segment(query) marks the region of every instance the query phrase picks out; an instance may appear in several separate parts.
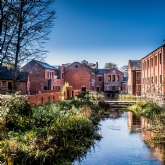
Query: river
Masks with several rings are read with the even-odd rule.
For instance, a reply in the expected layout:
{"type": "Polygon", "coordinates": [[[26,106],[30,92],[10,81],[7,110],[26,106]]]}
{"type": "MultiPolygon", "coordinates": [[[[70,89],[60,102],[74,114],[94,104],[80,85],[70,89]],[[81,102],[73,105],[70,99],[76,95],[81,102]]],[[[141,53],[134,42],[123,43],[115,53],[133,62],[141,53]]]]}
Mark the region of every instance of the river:
{"type": "Polygon", "coordinates": [[[89,151],[84,159],[80,162],[76,161],[73,165],[161,165],[156,156],[153,149],[149,148],[144,142],[139,131],[131,131],[128,127],[128,112],[122,112],[117,115],[111,116],[112,117],[101,121],[100,124],[100,131],[99,131],[103,138],[99,141],[97,141],[94,147],[95,148],[91,148],[90,153],[89,151]]]}

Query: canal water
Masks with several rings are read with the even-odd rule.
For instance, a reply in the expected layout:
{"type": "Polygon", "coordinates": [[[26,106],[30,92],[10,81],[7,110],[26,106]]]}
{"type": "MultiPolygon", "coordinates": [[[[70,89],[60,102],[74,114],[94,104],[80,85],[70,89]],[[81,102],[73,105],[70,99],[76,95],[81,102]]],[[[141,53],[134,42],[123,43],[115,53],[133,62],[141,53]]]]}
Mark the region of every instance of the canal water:
{"type": "Polygon", "coordinates": [[[74,162],[74,165],[161,165],[161,164],[158,160],[156,154],[155,154],[153,149],[149,148],[144,142],[142,139],[141,135],[137,127],[136,130],[138,131],[133,131],[128,128],[128,112],[118,112],[120,113],[111,114],[111,118],[106,119],[100,122],[100,134],[101,134],[103,138],[99,141],[97,141],[94,147],[95,148],[91,148],[91,151],[87,153],[86,157],[80,162],[74,162]]]}

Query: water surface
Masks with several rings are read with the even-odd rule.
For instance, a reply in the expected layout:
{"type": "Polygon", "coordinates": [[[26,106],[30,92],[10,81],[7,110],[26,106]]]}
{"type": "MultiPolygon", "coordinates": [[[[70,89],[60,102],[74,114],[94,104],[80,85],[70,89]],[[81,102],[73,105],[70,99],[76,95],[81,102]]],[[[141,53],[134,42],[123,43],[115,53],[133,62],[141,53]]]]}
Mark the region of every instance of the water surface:
{"type": "Polygon", "coordinates": [[[103,137],[100,141],[96,143],[95,147],[91,149],[91,152],[88,152],[86,158],[83,159],[82,162],[75,162],[74,165],[159,165],[161,164],[143,141],[139,132],[133,133],[128,128],[128,113],[124,112],[119,118],[115,119],[116,116],[113,118],[106,119],[100,122],[101,126],[100,133],[103,137]]]}

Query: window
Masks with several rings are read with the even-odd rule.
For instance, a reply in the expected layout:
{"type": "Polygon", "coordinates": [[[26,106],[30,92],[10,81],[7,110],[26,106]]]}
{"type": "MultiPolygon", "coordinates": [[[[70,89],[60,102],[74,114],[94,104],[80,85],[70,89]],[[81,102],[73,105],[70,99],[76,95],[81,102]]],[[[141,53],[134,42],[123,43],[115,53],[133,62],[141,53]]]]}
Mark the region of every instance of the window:
{"type": "Polygon", "coordinates": [[[99,81],[102,81],[102,76],[99,76],[99,81]]]}
{"type": "Polygon", "coordinates": [[[53,90],[60,90],[60,86],[53,86],[53,90]]]}
{"type": "Polygon", "coordinates": [[[153,85],[153,75],[151,78],[151,82],[153,85]]]}
{"type": "Polygon", "coordinates": [[[112,82],[111,81],[111,75],[108,76],[108,81],[112,82]]]}
{"type": "Polygon", "coordinates": [[[157,66],[157,54],[155,57],[155,66],[157,66]]]}
{"type": "Polygon", "coordinates": [[[159,55],[160,59],[160,64],[162,64],[162,55],[160,51],[159,55]]]}
{"type": "Polygon", "coordinates": [[[6,87],[7,85],[6,81],[2,81],[1,83],[1,87],[6,87]]]}
{"type": "Polygon", "coordinates": [[[162,84],[162,75],[160,75],[160,84],[162,84]]]}
{"type": "Polygon", "coordinates": [[[140,86],[138,86],[140,85],[136,86],[137,91],[140,91],[140,86]]]}
{"type": "Polygon", "coordinates": [[[62,73],[62,79],[64,79],[64,73],[62,73]]]}
{"type": "Polygon", "coordinates": [[[77,69],[78,67],[77,63],[74,67],[77,69]]]}
{"type": "Polygon", "coordinates": [[[86,92],[86,86],[83,86],[82,88],[82,92],[86,92]]]}
{"type": "Polygon", "coordinates": [[[140,78],[140,72],[137,72],[136,75],[137,78],[140,78]]]}
{"type": "Polygon", "coordinates": [[[113,75],[112,78],[112,82],[115,82],[115,75],[113,75]]]}
{"type": "Polygon", "coordinates": [[[47,73],[47,78],[49,78],[49,70],[47,73]]]}
{"type": "Polygon", "coordinates": [[[151,59],[151,67],[153,67],[153,56],[151,59]]]}

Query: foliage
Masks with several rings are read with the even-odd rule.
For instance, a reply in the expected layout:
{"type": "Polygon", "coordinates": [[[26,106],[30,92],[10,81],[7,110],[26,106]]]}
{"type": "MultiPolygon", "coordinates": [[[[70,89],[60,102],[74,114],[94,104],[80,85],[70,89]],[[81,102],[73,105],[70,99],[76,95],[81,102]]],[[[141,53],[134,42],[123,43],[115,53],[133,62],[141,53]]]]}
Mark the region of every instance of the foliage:
{"type": "Polygon", "coordinates": [[[118,69],[117,64],[115,64],[111,62],[107,63],[106,63],[104,67],[104,68],[109,69],[113,69],[114,68],[118,69]]]}
{"type": "Polygon", "coordinates": [[[103,103],[99,103],[98,95],[93,93],[86,92],[84,93],[80,93],[77,97],[70,101],[64,101],[57,103],[35,107],[31,109],[27,102],[26,97],[22,97],[16,94],[2,101],[1,112],[1,118],[0,122],[6,127],[3,138],[0,139],[0,161],[5,164],[18,165],[42,165],[49,164],[64,165],[68,165],[73,161],[80,158],[85,155],[90,146],[94,144],[95,139],[99,140],[101,137],[97,132],[97,128],[96,126],[100,120],[104,115],[103,107],[104,107],[103,103]],[[12,124],[8,125],[8,121],[12,122],[12,124]],[[101,109],[98,104],[102,105],[101,109]],[[28,125],[26,124],[28,120],[28,125]]]}
{"type": "Polygon", "coordinates": [[[1,118],[2,116],[4,121],[5,119],[5,124],[7,129],[12,130],[26,129],[30,128],[31,124],[32,110],[31,106],[27,103],[27,98],[23,96],[20,96],[19,93],[15,93],[17,94],[14,94],[5,99],[2,99],[1,104],[0,110],[1,118]]]}
{"type": "Polygon", "coordinates": [[[63,86],[61,91],[62,93],[62,102],[65,98],[63,97],[65,97],[65,93],[68,86],[69,88],[69,83],[67,82],[65,82],[63,86]]]}
{"type": "Polygon", "coordinates": [[[1,17],[1,25],[3,30],[1,32],[1,39],[2,43],[1,46],[0,63],[0,67],[4,64],[11,65],[9,66],[14,66],[13,77],[13,84],[12,87],[15,92],[17,84],[16,85],[17,70],[20,64],[21,64],[27,60],[38,59],[44,59],[46,51],[44,49],[43,44],[48,40],[48,36],[53,26],[53,22],[55,13],[51,5],[54,2],[46,2],[42,1],[38,2],[24,1],[0,1],[1,17]]]}
{"type": "Polygon", "coordinates": [[[159,115],[163,112],[163,108],[159,107],[155,102],[141,101],[142,102],[137,102],[136,104],[129,107],[127,108],[132,111],[137,115],[140,116],[144,116],[146,118],[154,120],[152,121],[156,120],[157,115],[159,115]]]}

